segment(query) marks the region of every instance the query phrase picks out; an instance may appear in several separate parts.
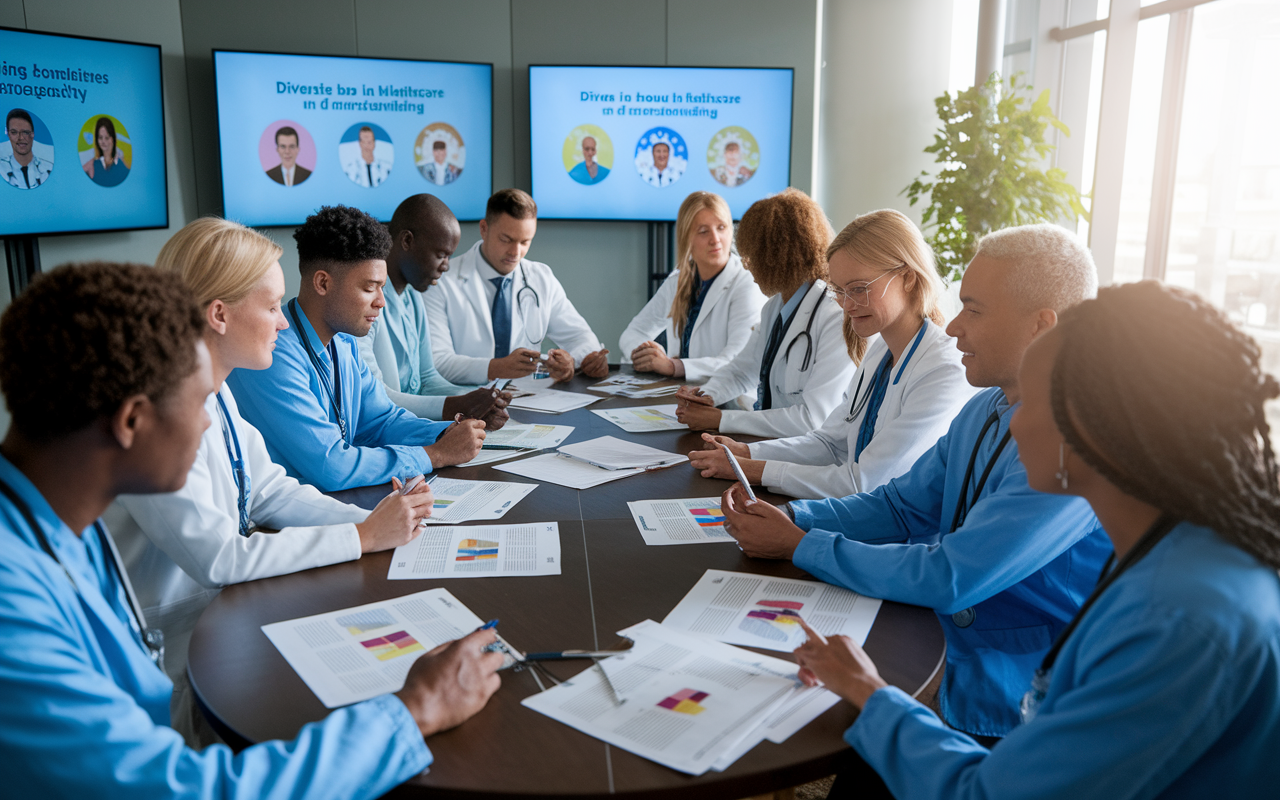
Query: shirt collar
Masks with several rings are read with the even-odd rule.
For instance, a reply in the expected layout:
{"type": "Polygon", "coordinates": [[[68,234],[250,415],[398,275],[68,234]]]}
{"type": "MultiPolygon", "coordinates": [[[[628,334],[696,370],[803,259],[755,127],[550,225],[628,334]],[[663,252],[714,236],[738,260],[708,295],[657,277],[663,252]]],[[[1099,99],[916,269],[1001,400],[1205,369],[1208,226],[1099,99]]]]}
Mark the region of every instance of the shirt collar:
{"type": "MultiPolygon", "coordinates": [[[[297,335],[304,336],[310,342],[312,350],[322,359],[328,360],[327,348],[320,341],[318,335],[296,297],[290,301],[290,306],[296,309],[298,321],[302,325],[297,335]]],[[[292,326],[294,322],[293,315],[289,315],[288,320],[292,326]]]]}
{"type": "Polygon", "coordinates": [[[498,272],[488,261],[478,243],[477,248],[477,258],[476,262],[477,272],[484,281],[491,283],[492,279],[497,278],[515,278],[516,270],[505,276],[498,272]]]}
{"type": "MultiPolygon", "coordinates": [[[[71,542],[81,541],[57,515],[40,492],[22,472],[2,455],[0,455],[0,476],[28,506],[60,557],[68,553],[68,547],[71,542]]],[[[20,537],[35,549],[41,548],[32,533],[25,530],[27,526],[23,523],[20,537]]],[[[79,563],[84,559],[82,549],[72,561],[79,563]]],[[[0,499],[0,503],[11,506],[7,499],[0,499]]],[[[13,508],[15,516],[19,516],[20,512],[13,508]]]]}
{"type": "Polygon", "coordinates": [[[785,320],[795,311],[803,300],[811,286],[811,281],[806,281],[799,286],[791,297],[782,307],[779,312],[781,317],[785,320]]]}

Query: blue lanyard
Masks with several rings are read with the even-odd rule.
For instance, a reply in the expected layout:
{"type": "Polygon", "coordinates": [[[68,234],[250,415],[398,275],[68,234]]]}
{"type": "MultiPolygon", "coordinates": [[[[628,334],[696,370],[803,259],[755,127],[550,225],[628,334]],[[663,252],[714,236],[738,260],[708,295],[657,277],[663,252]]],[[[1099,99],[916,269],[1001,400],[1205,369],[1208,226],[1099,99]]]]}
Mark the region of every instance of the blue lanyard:
{"type": "Polygon", "coordinates": [[[334,379],[331,381],[311,344],[302,324],[300,316],[297,311],[297,298],[289,302],[288,309],[294,324],[294,328],[312,365],[316,372],[322,387],[327,393],[331,407],[334,411],[343,441],[348,444],[346,423],[342,410],[340,390],[340,372],[334,342],[331,340],[328,350],[332,361],[334,379]]]}
{"type": "MultiPolygon", "coordinates": [[[[866,402],[866,411],[860,427],[853,460],[858,461],[860,454],[870,442],[874,435],[878,414],[889,385],[888,377],[892,370],[892,351],[885,355],[878,369],[873,383],[869,390],[866,402]]],[[[898,384],[907,365],[918,348],[930,322],[926,319],[922,324],[911,347],[902,361],[893,382],[894,386],[898,384]]],[[[857,400],[855,389],[855,405],[857,400]]]]}
{"type": "Polygon", "coordinates": [[[248,507],[250,480],[246,469],[238,437],[223,398],[219,392],[217,398],[222,420],[223,436],[238,491],[237,503],[240,535],[247,538],[251,535],[248,507]]]}

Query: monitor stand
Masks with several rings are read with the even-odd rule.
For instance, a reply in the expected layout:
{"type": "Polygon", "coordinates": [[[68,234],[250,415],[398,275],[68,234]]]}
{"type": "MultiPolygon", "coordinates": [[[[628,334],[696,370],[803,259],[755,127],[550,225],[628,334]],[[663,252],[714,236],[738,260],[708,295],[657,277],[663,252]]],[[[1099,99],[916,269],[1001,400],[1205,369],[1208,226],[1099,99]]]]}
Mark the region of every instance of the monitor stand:
{"type": "Polygon", "coordinates": [[[38,238],[34,236],[15,236],[4,238],[4,247],[8,266],[10,293],[11,299],[17,297],[41,271],[38,238]]]}

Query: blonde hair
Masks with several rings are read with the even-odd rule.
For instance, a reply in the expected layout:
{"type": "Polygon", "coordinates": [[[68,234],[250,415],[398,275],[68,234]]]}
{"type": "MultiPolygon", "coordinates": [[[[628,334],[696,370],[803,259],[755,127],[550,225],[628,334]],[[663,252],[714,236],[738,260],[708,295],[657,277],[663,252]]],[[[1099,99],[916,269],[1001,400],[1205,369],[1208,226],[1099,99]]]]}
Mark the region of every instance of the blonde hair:
{"type": "Polygon", "coordinates": [[[698,280],[698,272],[692,255],[691,244],[694,220],[701,211],[710,210],[729,227],[732,241],[733,222],[730,209],[726,201],[720,196],[710,192],[698,191],[690,194],[681,204],[676,223],[676,249],[679,274],[676,291],[669,314],[674,323],[677,337],[683,336],[689,308],[693,301],[694,288],[698,280]]]}
{"type": "MultiPolygon", "coordinates": [[[[915,274],[916,281],[912,296],[917,314],[941,326],[945,320],[938,303],[944,287],[936,271],[934,256],[919,229],[907,216],[893,209],[882,209],[858,216],[835,237],[827,251],[828,262],[836,253],[844,252],[865,265],[884,272],[904,268],[915,274]]],[[[855,363],[860,362],[868,347],[867,341],[853,331],[851,319],[846,314],[843,322],[846,340],[855,363]]]]}
{"type": "Polygon", "coordinates": [[[228,304],[234,304],[248,295],[283,253],[282,248],[266,236],[238,223],[215,217],[205,217],[187,224],[164,245],[157,258],[155,268],[178,273],[190,289],[200,307],[205,310],[216,298],[228,304]]]}

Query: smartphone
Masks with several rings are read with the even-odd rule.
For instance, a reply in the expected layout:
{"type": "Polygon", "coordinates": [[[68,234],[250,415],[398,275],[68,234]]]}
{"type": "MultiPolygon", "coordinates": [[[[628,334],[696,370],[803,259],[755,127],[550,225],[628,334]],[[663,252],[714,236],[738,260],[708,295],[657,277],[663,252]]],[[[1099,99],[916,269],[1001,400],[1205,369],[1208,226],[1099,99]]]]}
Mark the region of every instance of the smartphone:
{"type": "Polygon", "coordinates": [[[725,444],[718,445],[723,449],[734,472],[738,480],[746,492],[751,502],[756,502],[757,498],[752,489],[737,459],[731,450],[725,444]]]}

